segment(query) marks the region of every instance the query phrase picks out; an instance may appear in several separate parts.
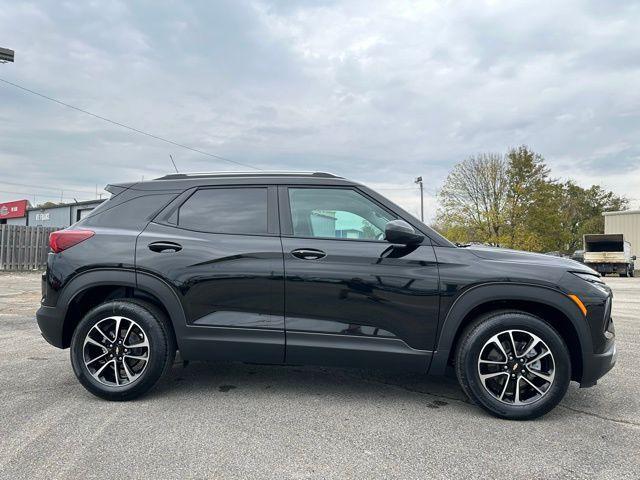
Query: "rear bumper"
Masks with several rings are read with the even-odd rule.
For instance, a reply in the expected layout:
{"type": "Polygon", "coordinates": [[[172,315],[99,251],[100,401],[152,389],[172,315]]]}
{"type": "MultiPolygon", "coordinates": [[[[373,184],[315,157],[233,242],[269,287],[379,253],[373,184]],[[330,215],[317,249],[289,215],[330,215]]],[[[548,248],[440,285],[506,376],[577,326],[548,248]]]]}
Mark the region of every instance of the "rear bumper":
{"type": "Polygon", "coordinates": [[[597,354],[592,354],[588,357],[584,359],[583,372],[583,376],[579,386],[582,388],[586,388],[596,385],[597,381],[613,368],[617,359],[617,351],[614,340],[603,353],[597,354]]]}
{"type": "Polygon", "coordinates": [[[63,335],[64,315],[57,307],[45,306],[43,305],[37,310],[36,315],[37,323],[42,335],[47,342],[58,348],[65,348],[63,342],[63,335]]]}

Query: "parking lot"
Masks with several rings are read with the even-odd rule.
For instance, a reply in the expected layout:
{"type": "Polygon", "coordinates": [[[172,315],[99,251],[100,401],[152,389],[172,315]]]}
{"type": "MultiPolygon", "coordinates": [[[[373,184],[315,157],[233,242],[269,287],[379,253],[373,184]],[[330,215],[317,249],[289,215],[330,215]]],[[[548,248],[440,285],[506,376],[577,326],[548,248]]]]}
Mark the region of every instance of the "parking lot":
{"type": "Polygon", "coordinates": [[[301,367],[193,363],[186,367],[177,362],[168,378],[149,395],[130,403],[107,403],[88,394],[75,379],[69,361],[69,352],[50,347],[40,336],[33,316],[39,301],[39,274],[0,274],[0,478],[405,478],[640,478],[640,278],[605,278],[615,293],[614,314],[619,352],[618,365],[593,388],[581,390],[573,383],[561,406],[540,420],[529,422],[511,422],[494,419],[467,401],[454,380],[368,371],[301,367]]]}

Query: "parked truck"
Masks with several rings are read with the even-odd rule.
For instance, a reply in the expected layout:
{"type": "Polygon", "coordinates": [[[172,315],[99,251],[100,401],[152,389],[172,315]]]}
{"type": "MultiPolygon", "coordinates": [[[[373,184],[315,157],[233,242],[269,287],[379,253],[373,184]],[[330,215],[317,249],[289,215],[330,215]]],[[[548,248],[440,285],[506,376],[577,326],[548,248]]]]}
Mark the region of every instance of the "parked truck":
{"type": "Polygon", "coordinates": [[[624,234],[584,234],[584,263],[604,276],[611,273],[617,273],[622,277],[634,277],[634,263],[636,256],[631,254],[631,246],[629,242],[624,240],[624,234]]]}

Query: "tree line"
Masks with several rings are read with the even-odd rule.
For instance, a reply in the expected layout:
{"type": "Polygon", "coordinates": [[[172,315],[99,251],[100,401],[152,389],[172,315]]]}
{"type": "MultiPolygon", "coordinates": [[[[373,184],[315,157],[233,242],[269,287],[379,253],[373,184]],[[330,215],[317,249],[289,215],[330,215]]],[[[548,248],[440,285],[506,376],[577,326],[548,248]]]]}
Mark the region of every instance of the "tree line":
{"type": "Polygon", "coordinates": [[[454,166],[438,194],[440,205],[434,227],[453,242],[470,243],[475,242],[530,251],[571,253],[582,247],[582,236],[586,233],[604,233],[603,212],[628,209],[628,199],[595,185],[585,189],[571,180],[563,182],[551,178],[549,169],[541,155],[523,145],[510,149],[506,154],[486,153],[470,157],[454,166]]]}

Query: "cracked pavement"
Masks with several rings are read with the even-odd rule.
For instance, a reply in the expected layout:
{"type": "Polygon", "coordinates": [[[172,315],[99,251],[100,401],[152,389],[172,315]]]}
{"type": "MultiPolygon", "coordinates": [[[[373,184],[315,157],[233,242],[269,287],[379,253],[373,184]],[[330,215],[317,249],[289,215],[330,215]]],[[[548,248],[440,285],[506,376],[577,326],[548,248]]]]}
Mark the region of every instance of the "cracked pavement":
{"type": "Polygon", "coordinates": [[[617,366],[592,389],[580,389],[573,383],[561,405],[543,418],[532,422],[512,422],[495,419],[467,401],[454,379],[360,370],[232,364],[176,363],[167,378],[150,394],[135,402],[110,403],[97,399],[84,390],[75,379],[69,361],[69,353],[49,346],[40,336],[33,316],[41,293],[38,273],[0,274],[0,478],[22,479],[53,478],[405,478],[571,478],[639,478],[640,462],[640,279],[605,278],[615,291],[614,308],[619,354],[617,366]]]}

